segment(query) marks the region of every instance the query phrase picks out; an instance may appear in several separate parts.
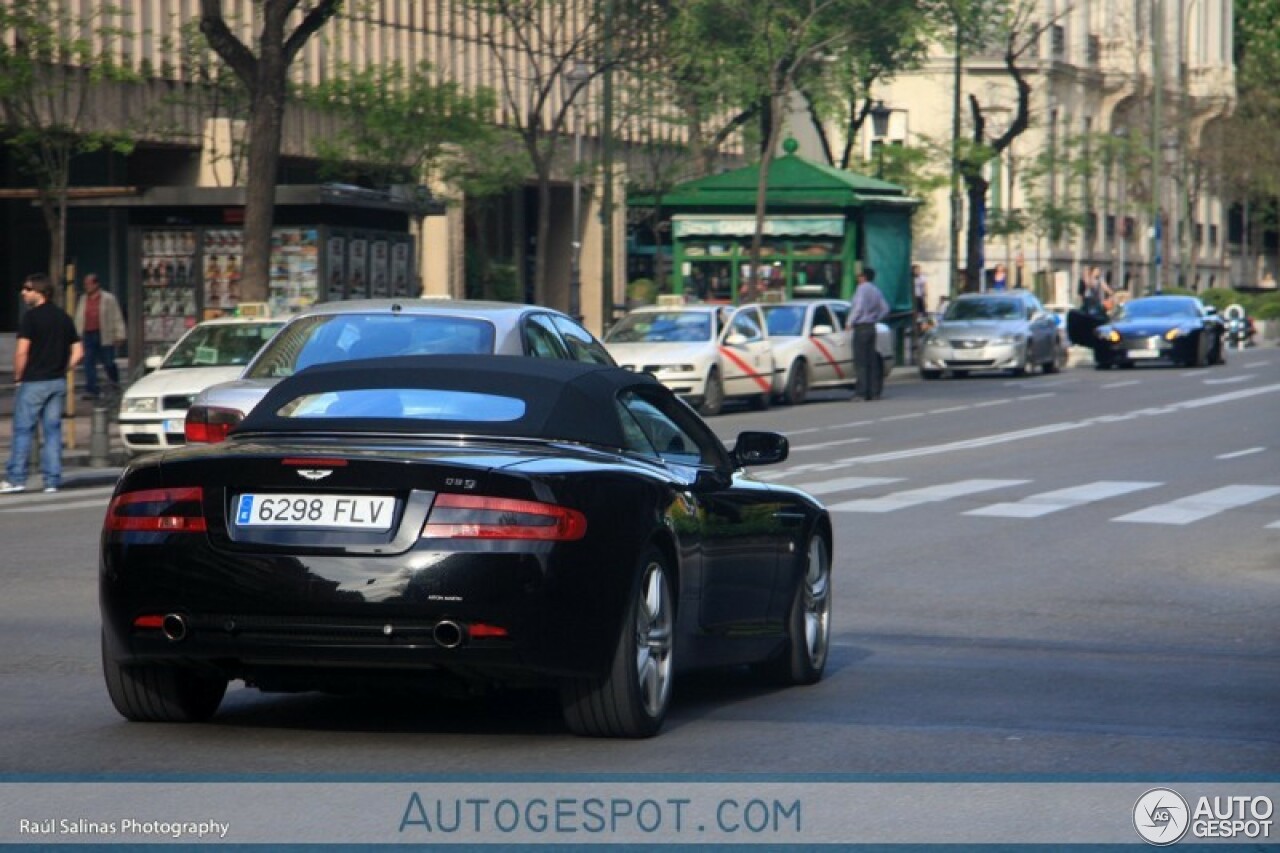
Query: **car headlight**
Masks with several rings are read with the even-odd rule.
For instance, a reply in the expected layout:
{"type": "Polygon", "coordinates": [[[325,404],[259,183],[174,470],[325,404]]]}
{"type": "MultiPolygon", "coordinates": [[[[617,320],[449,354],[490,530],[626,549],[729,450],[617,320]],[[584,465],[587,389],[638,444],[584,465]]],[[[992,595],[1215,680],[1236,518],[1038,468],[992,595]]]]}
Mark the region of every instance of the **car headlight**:
{"type": "Polygon", "coordinates": [[[1095,330],[1096,336],[1103,340],[1113,343],[1119,343],[1121,339],[1119,332],[1113,329],[1100,329],[1095,330]]]}
{"type": "Polygon", "coordinates": [[[1185,330],[1175,327],[1166,332],[1164,336],[1166,340],[1172,341],[1185,334],[1185,330]]]}
{"type": "Polygon", "coordinates": [[[159,409],[159,399],[155,397],[127,397],[122,400],[121,409],[122,413],[135,414],[149,414],[156,413],[159,409]]]}
{"type": "Polygon", "coordinates": [[[943,341],[942,337],[936,334],[930,333],[925,336],[922,343],[927,346],[936,345],[941,345],[943,341]]]}

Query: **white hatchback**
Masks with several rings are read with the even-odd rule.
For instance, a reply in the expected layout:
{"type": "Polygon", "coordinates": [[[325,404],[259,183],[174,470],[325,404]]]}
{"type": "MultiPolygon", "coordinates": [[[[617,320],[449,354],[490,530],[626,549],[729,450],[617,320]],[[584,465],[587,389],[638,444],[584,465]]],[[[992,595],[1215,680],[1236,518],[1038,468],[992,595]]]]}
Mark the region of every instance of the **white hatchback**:
{"type": "Polygon", "coordinates": [[[653,374],[668,388],[685,398],[704,415],[717,415],[726,399],[746,398],[757,408],[768,408],[779,380],[763,314],[759,305],[734,307],[709,304],[692,304],[683,306],[638,308],[624,316],[606,335],[603,343],[621,367],[653,374]]]}
{"type": "Polygon", "coordinates": [[[184,423],[187,411],[196,395],[210,386],[236,378],[259,350],[286,323],[284,318],[228,317],[206,321],[195,326],[176,342],[164,357],[152,356],[144,362],[150,372],[128,387],[122,397],[118,422],[119,433],[126,448],[132,455],[184,445],[184,423]]]}
{"type": "MultiPolygon", "coordinates": [[[[847,327],[852,304],[844,300],[827,299],[823,300],[796,300],[760,305],[766,317],[767,331],[772,347],[780,381],[775,386],[775,393],[782,402],[796,405],[805,399],[810,389],[833,388],[852,388],[856,386],[856,372],[852,348],[852,333],[847,327]]],[[[891,329],[885,324],[877,322],[877,363],[874,367],[886,377],[896,364],[891,329]]]]}

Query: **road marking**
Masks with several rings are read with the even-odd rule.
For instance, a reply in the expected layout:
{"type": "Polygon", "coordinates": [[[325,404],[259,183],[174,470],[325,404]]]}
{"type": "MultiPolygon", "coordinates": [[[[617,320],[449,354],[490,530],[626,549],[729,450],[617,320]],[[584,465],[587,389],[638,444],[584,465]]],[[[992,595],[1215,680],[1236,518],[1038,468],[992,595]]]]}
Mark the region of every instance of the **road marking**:
{"type": "Polygon", "coordinates": [[[1245,485],[1233,485],[1196,494],[1168,503],[1152,507],[1112,519],[1111,521],[1155,524],[1184,525],[1221,513],[1227,510],[1253,503],[1280,494],[1280,487],[1245,485]]]}
{"type": "Polygon", "coordinates": [[[1100,387],[1104,389],[1109,389],[1125,387],[1140,384],[1140,380],[1130,380],[1114,382],[1101,385],[1100,387]]]}
{"type": "Polygon", "coordinates": [[[831,511],[846,512],[884,513],[922,504],[943,501],[949,499],[996,489],[1024,484],[1030,481],[1023,480],[972,479],[889,494],[880,498],[855,500],[836,504],[827,508],[831,511]]]}
{"type": "Polygon", "coordinates": [[[1215,385],[1234,384],[1249,381],[1255,377],[1251,374],[1245,374],[1230,377],[1211,379],[1205,379],[1203,384],[1208,385],[1215,385]]]}
{"type": "Polygon", "coordinates": [[[0,509],[0,513],[47,513],[51,511],[91,508],[96,507],[101,508],[105,507],[105,502],[100,498],[95,500],[86,500],[63,502],[54,507],[36,504],[32,506],[32,502],[24,502],[24,505],[11,508],[0,509]]]}
{"type": "Polygon", "coordinates": [[[966,515],[995,517],[1032,518],[1121,495],[1162,485],[1158,482],[1122,481],[1099,481],[1088,484],[1032,495],[1018,502],[998,503],[965,512],[966,515]]]}
{"type": "Polygon", "coordinates": [[[1025,401],[1038,399],[1049,398],[1056,396],[1056,392],[1043,392],[1039,393],[1020,396],[1016,399],[1020,401],[1025,401]]]}
{"type": "Polygon", "coordinates": [[[986,401],[972,404],[974,408],[980,408],[1004,405],[1014,401],[1010,398],[1003,399],[999,399],[990,401],[986,401]]]}
{"type": "Polygon", "coordinates": [[[1270,361],[1257,361],[1243,364],[1242,367],[1246,369],[1255,369],[1270,366],[1270,361]]]}
{"type": "Polygon", "coordinates": [[[791,452],[799,452],[827,448],[869,441],[869,437],[856,437],[849,438],[791,447],[791,452]]]}
{"type": "Polygon", "coordinates": [[[900,482],[904,478],[892,477],[847,477],[817,482],[796,484],[798,487],[813,495],[820,495],[900,482]]]}
{"type": "Polygon", "coordinates": [[[59,509],[67,500],[75,498],[85,499],[95,497],[100,499],[109,497],[114,491],[114,486],[107,486],[85,489],[64,489],[58,493],[46,494],[40,491],[26,492],[0,498],[0,512],[31,506],[40,506],[51,503],[60,503],[59,509]]]}
{"type": "Polygon", "coordinates": [[[926,413],[922,412],[915,412],[885,417],[881,419],[881,422],[887,422],[904,420],[924,417],[926,413]]]}
{"type": "Polygon", "coordinates": [[[944,414],[968,410],[971,406],[967,404],[963,405],[960,405],[944,408],[935,409],[928,412],[928,414],[944,414]]]}
{"type": "Polygon", "coordinates": [[[1262,452],[1267,448],[1261,447],[1256,447],[1218,455],[1214,459],[1223,460],[1229,460],[1262,452]]]}

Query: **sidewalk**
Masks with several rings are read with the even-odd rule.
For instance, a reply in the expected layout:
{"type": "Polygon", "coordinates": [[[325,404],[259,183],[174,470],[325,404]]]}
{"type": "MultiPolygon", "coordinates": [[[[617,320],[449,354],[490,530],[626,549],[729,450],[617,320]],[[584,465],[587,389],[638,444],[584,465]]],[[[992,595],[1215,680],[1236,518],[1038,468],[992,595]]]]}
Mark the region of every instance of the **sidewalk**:
{"type": "MultiPolygon", "coordinates": [[[[129,457],[118,434],[114,411],[108,413],[108,452],[105,466],[90,466],[90,447],[94,403],[78,399],[83,387],[83,369],[77,369],[75,379],[74,414],[63,419],[63,488],[72,488],[114,484],[129,457]]],[[[13,357],[16,335],[12,332],[0,333],[0,466],[7,460],[10,451],[12,435],[12,416],[14,404],[13,357]]],[[[38,465],[33,465],[29,470],[28,488],[40,489],[41,485],[38,465]]],[[[127,375],[126,362],[118,359],[122,379],[127,375]]],[[[4,472],[0,467],[0,479],[4,472]]]]}

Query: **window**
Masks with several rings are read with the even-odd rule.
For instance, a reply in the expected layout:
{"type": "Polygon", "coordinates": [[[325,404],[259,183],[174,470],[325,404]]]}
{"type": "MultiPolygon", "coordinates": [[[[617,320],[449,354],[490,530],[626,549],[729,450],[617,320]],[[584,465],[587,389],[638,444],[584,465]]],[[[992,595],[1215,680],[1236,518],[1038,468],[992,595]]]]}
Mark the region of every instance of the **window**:
{"type": "Polygon", "coordinates": [[[544,314],[533,314],[526,318],[524,337],[526,354],[539,358],[568,359],[569,355],[564,344],[550,322],[549,316],[544,314]]]}
{"type": "Polygon", "coordinates": [[[560,332],[572,358],[577,361],[609,365],[616,363],[602,345],[585,329],[568,318],[552,315],[552,320],[556,329],[560,332]]]}
{"type": "Polygon", "coordinates": [[[814,331],[821,326],[827,326],[833,331],[840,330],[840,326],[832,315],[830,310],[825,305],[819,305],[814,309],[813,326],[814,331]]]}
{"type": "Polygon", "coordinates": [[[693,466],[703,464],[703,452],[697,441],[650,401],[633,392],[622,395],[620,406],[634,423],[634,430],[629,430],[626,424],[628,417],[623,417],[624,431],[629,443],[635,442],[637,446],[627,448],[646,455],[656,455],[665,461],[681,465],[693,466]],[[644,436],[646,443],[641,445],[635,431],[644,436]]]}
{"type": "Polygon", "coordinates": [[[731,321],[730,334],[742,335],[748,343],[758,341],[765,337],[763,323],[761,323],[757,312],[752,310],[738,312],[731,321]]]}
{"type": "Polygon", "coordinates": [[[418,388],[358,388],[303,395],[282,406],[277,413],[282,418],[333,418],[438,420],[494,423],[515,421],[524,416],[526,409],[525,401],[517,398],[473,392],[418,388]]]}

